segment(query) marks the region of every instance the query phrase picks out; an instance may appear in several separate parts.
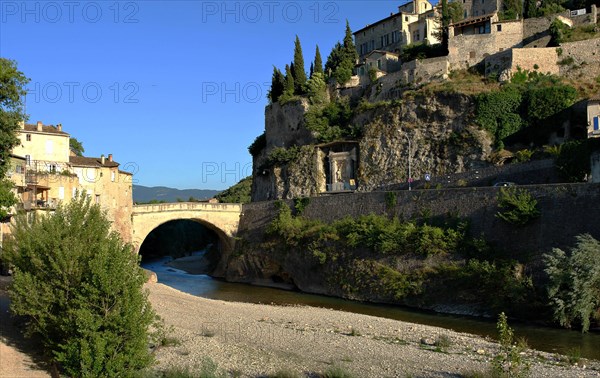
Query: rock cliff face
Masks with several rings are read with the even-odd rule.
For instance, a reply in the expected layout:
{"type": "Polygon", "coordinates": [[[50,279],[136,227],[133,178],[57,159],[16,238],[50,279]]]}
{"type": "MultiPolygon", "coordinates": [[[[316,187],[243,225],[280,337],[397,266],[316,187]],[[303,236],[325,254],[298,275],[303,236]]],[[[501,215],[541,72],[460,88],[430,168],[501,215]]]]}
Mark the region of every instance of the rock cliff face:
{"type": "MultiPolygon", "coordinates": [[[[419,94],[390,102],[381,102],[359,107],[354,113],[351,124],[360,128],[363,135],[350,146],[357,155],[351,175],[357,191],[369,191],[388,185],[407,181],[409,160],[413,179],[420,179],[427,173],[433,176],[455,173],[488,165],[487,159],[491,151],[491,141],[485,132],[478,129],[473,120],[474,102],[472,97],[460,94],[438,94],[419,94]]],[[[314,134],[306,128],[304,117],[310,105],[304,100],[284,105],[272,104],[265,109],[265,130],[266,144],[262,151],[254,157],[252,200],[257,201],[312,196],[331,190],[335,167],[330,165],[331,152],[336,153],[345,148],[340,144],[318,144],[314,134]],[[302,146],[292,159],[284,163],[273,164],[268,158],[275,148],[289,149],[295,146],[302,146]]]]}

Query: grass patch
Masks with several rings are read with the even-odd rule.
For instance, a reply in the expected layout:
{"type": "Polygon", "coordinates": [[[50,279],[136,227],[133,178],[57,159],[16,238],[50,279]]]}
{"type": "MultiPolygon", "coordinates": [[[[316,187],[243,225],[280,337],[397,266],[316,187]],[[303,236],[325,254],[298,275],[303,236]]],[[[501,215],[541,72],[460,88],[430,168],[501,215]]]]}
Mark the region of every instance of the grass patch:
{"type": "Polygon", "coordinates": [[[338,366],[334,366],[329,368],[324,372],[324,373],[319,376],[322,378],[352,378],[355,376],[343,368],[338,366]]]}
{"type": "Polygon", "coordinates": [[[269,378],[298,378],[302,377],[302,375],[290,369],[282,369],[271,375],[269,375],[269,378]]]}

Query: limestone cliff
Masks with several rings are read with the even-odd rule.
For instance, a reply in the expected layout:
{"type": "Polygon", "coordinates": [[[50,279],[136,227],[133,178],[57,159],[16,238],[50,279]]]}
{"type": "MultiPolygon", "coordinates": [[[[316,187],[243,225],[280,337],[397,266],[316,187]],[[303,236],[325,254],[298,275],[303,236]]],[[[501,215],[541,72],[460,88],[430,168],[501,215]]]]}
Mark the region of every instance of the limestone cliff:
{"type": "Polygon", "coordinates": [[[388,185],[407,181],[409,159],[413,179],[422,178],[426,173],[435,176],[461,172],[486,165],[491,149],[491,141],[487,134],[475,125],[473,120],[474,101],[470,95],[435,93],[428,95],[420,93],[392,101],[360,104],[354,108],[351,124],[360,129],[361,138],[318,144],[316,134],[307,129],[304,117],[310,107],[306,99],[282,105],[276,103],[267,107],[265,114],[265,146],[254,158],[252,200],[256,201],[313,196],[326,192],[350,190],[369,191],[388,185]],[[272,161],[273,150],[285,151],[291,152],[285,161],[272,161]],[[339,155],[348,154],[348,163],[341,161],[339,155]]]}

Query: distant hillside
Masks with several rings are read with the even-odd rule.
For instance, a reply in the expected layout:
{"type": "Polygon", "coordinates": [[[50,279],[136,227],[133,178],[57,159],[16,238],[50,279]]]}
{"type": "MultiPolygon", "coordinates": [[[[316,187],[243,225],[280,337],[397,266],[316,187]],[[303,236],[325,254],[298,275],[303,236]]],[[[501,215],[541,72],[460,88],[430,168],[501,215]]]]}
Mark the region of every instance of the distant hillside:
{"type": "Polygon", "coordinates": [[[139,203],[145,203],[153,200],[169,202],[175,202],[179,199],[187,201],[192,197],[198,200],[203,200],[211,198],[221,192],[217,190],[187,189],[183,190],[173,188],[158,186],[160,187],[147,187],[139,185],[133,185],[133,201],[139,203]]]}

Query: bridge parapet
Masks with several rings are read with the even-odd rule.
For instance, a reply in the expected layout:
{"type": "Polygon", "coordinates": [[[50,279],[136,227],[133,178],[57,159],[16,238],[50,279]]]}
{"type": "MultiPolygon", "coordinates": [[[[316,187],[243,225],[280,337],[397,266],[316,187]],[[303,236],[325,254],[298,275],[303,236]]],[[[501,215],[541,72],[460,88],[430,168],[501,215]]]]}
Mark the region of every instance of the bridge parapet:
{"type": "Polygon", "coordinates": [[[174,211],[199,211],[222,212],[229,212],[242,213],[242,204],[232,203],[214,203],[192,202],[178,202],[176,203],[163,203],[155,204],[133,205],[133,214],[169,212],[174,211]]]}

